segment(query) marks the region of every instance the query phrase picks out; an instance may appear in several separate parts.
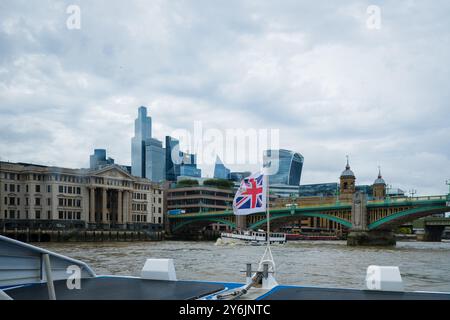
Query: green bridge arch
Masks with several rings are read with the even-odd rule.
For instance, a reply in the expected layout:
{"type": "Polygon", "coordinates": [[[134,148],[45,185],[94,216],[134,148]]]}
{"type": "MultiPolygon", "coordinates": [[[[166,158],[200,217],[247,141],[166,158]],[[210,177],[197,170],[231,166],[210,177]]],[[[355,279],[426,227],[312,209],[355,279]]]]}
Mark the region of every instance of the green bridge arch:
{"type": "Polygon", "coordinates": [[[179,223],[175,224],[175,225],[172,229],[172,231],[176,231],[185,226],[192,223],[199,222],[203,222],[207,221],[225,224],[231,227],[232,228],[236,228],[236,224],[233,222],[224,219],[209,217],[203,217],[201,218],[189,219],[179,223]]]}
{"type": "MultiPolygon", "coordinates": [[[[299,213],[293,213],[295,214],[290,213],[273,215],[270,218],[271,221],[292,216],[297,217],[303,216],[304,217],[317,217],[326,219],[337,222],[338,223],[348,228],[351,228],[352,226],[351,222],[348,221],[335,216],[330,215],[322,213],[306,213],[303,212],[299,213]]],[[[255,229],[258,227],[267,223],[267,218],[265,218],[249,226],[250,229],[255,229]]]]}
{"type": "Polygon", "coordinates": [[[406,210],[398,212],[382,218],[376,221],[375,221],[368,225],[368,229],[371,230],[378,228],[383,225],[401,218],[412,216],[412,219],[416,219],[418,218],[413,216],[420,214],[428,215],[439,212],[444,212],[450,209],[447,207],[435,207],[428,206],[426,207],[419,207],[406,210]]]}

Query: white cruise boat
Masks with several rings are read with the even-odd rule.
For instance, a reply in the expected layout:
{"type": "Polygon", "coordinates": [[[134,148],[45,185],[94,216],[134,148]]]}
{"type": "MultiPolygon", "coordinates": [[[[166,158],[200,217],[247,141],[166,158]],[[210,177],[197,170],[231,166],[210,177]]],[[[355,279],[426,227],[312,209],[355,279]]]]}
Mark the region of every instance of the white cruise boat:
{"type": "MultiPolygon", "coordinates": [[[[251,230],[246,230],[248,231],[244,231],[229,233],[221,233],[220,241],[223,243],[246,243],[254,245],[261,245],[266,244],[267,240],[267,233],[262,230],[255,231],[251,230]]],[[[270,244],[284,244],[286,241],[286,234],[282,233],[274,233],[270,232],[270,244]]]]}

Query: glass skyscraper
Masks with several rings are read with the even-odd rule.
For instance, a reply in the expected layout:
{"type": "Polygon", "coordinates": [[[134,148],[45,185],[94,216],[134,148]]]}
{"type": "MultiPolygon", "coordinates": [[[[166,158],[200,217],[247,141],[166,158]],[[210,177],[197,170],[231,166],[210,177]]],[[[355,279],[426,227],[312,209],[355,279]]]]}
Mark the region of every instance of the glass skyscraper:
{"type": "Polygon", "coordinates": [[[159,182],[165,180],[165,154],[164,150],[162,146],[162,142],[154,138],[150,138],[145,141],[145,177],[150,180],[155,182],[159,182]]]}
{"type": "Polygon", "coordinates": [[[104,149],[94,149],[94,154],[90,155],[90,169],[98,169],[102,167],[103,166],[114,164],[114,159],[110,158],[111,157],[106,158],[106,150],[104,149]]]}
{"type": "Polygon", "coordinates": [[[135,134],[131,141],[131,157],[132,175],[140,177],[146,177],[146,154],[145,150],[146,144],[146,140],[151,138],[151,128],[152,130],[151,118],[147,116],[147,107],[141,106],[138,110],[138,117],[135,121],[135,134]]]}
{"type": "Polygon", "coordinates": [[[214,178],[217,179],[230,179],[230,170],[227,168],[225,166],[219,157],[217,156],[215,165],[214,170],[214,178]]]}
{"type": "Polygon", "coordinates": [[[135,136],[132,138],[131,145],[132,175],[149,179],[156,182],[164,181],[165,177],[165,154],[162,146],[162,142],[156,139],[152,138],[152,122],[151,117],[147,116],[147,107],[141,106],[138,110],[138,117],[135,121],[135,136]]]}
{"type": "Polygon", "coordinates": [[[299,186],[300,182],[304,158],[301,154],[289,150],[282,149],[278,150],[268,150],[264,151],[263,158],[264,167],[278,168],[277,172],[269,176],[269,184],[281,184],[295,186],[299,186]]]}
{"type": "Polygon", "coordinates": [[[201,169],[197,168],[196,158],[195,154],[191,154],[179,151],[179,140],[166,135],[165,161],[165,165],[166,179],[169,181],[177,181],[177,176],[201,177],[201,169]]]}

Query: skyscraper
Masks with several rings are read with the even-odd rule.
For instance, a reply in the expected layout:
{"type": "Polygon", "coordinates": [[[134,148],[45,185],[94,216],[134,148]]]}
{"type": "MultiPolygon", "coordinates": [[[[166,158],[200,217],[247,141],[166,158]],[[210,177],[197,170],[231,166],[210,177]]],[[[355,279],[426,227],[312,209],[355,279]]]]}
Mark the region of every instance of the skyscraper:
{"type": "Polygon", "coordinates": [[[90,169],[98,169],[102,167],[103,166],[114,164],[114,159],[110,158],[111,157],[106,158],[106,150],[104,149],[94,149],[94,154],[90,155],[90,169]]]}
{"type": "Polygon", "coordinates": [[[265,150],[263,156],[263,160],[264,166],[269,166],[273,168],[278,168],[277,172],[269,176],[269,184],[282,184],[286,185],[299,186],[300,182],[304,158],[301,154],[289,150],[282,149],[278,150],[265,150]]]}
{"type": "Polygon", "coordinates": [[[177,181],[177,177],[180,176],[201,177],[201,170],[197,168],[196,158],[195,154],[191,154],[183,152],[179,150],[179,141],[169,136],[166,136],[165,159],[165,163],[166,179],[170,181],[177,181]]]}
{"type": "Polygon", "coordinates": [[[135,121],[135,134],[131,141],[131,155],[132,175],[140,177],[146,177],[146,154],[145,150],[146,144],[146,140],[151,138],[151,118],[147,116],[147,107],[141,106],[138,110],[138,117],[135,121]]]}
{"type": "Polygon", "coordinates": [[[145,176],[146,178],[155,182],[162,182],[165,178],[165,154],[164,150],[162,146],[162,142],[154,138],[150,138],[145,141],[145,176]]]}
{"type": "Polygon", "coordinates": [[[219,157],[217,155],[216,160],[216,161],[214,169],[214,178],[219,179],[230,179],[230,170],[227,168],[225,166],[219,157]]]}

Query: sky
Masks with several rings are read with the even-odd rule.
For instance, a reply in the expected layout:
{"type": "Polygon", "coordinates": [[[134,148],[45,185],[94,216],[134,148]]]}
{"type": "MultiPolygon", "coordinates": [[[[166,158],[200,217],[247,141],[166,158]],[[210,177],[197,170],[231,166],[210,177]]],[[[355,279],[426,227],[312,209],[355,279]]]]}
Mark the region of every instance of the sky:
{"type": "MultiPolygon", "coordinates": [[[[106,148],[109,156],[121,164],[130,164],[131,140],[138,106],[145,105],[153,121],[153,136],[161,140],[177,130],[192,130],[196,120],[205,128],[222,131],[232,128],[264,130],[279,129],[279,147],[300,152],[305,159],[301,183],[335,182],[344,168],[347,154],[358,184],[372,184],[380,167],[387,183],[407,191],[415,189],[418,195],[447,193],[446,179],[450,179],[450,133],[449,108],[450,3],[444,0],[364,1],[302,1],[298,0],[264,1],[157,0],[147,1],[41,1],[2,0],[0,4],[0,160],[78,168],[87,167],[94,148],[106,148]],[[74,11],[66,12],[71,4],[80,9],[79,28],[73,28],[74,11]],[[380,11],[367,11],[374,6],[380,11]]],[[[224,163],[233,170],[254,170],[256,166],[224,163]]],[[[212,175],[211,166],[203,166],[204,175],[212,175]]]]}

